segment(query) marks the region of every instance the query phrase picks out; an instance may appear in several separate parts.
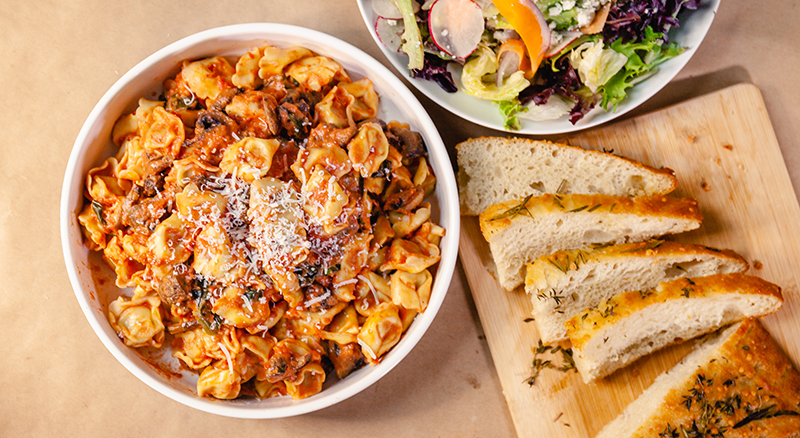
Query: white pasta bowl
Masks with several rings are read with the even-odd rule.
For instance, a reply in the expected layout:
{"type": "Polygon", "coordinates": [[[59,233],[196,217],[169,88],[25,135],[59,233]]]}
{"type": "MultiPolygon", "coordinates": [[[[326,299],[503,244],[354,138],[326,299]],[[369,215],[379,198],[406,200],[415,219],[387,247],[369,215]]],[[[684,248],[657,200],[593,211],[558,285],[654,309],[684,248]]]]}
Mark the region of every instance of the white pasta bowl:
{"type": "MultiPolygon", "coordinates": [[[[606,111],[598,107],[590,111],[580,120],[573,125],[567,115],[555,120],[538,122],[524,119],[520,120],[521,128],[515,134],[542,135],[563,134],[593,127],[616,119],[641,105],[667,85],[691,59],[705,37],[714,19],[721,0],[703,0],[698,10],[689,12],[679,28],[675,28],[670,31],[671,41],[675,41],[687,49],[682,54],[661,64],[657,72],[632,88],[625,99],[619,104],[615,111],[606,111]]],[[[375,42],[397,71],[422,93],[447,110],[473,123],[501,131],[509,131],[504,126],[504,121],[496,105],[489,101],[470,96],[463,92],[449,93],[440,88],[435,82],[409,76],[407,55],[394,52],[386,47],[381,41],[377,33],[375,24],[378,17],[372,7],[372,0],[357,0],[363,19],[375,42]]],[[[460,85],[460,69],[456,69],[452,71],[455,82],[460,85]]]]}
{"type": "Polygon", "coordinates": [[[71,283],[79,303],[88,321],[102,342],[120,363],[143,382],[164,395],[193,408],[220,415],[244,418],[275,418],[297,415],[327,407],[352,396],[375,382],[396,366],[414,347],[431,324],[444,300],[455,267],[459,234],[459,207],[456,183],[446,149],[433,123],[424,109],[402,82],[378,62],[362,51],[338,39],[313,30],[281,24],[255,23],[216,28],[187,37],[158,51],[131,69],[116,82],[91,111],[73,146],[63,183],[60,216],[63,253],[71,283]],[[322,392],[302,400],[293,400],[288,397],[225,401],[196,396],[197,374],[180,367],[177,359],[172,358],[167,344],[160,350],[137,350],[125,346],[112,329],[106,317],[108,303],[121,294],[131,295],[131,290],[119,290],[114,285],[114,273],[105,266],[99,253],[92,253],[84,247],[77,216],[83,203],[85,176],[88,170],[114,154],[116,149],[110,139],[112,127],[119,117],[135,110],[139,97],[155,98],[159,93],[162,82],[177,73],[183,60],[216,56],[237,56],[266,43],[282,46],[299,45],[337,60],[354,79],[370,78],[381,98],[379,117],[386,121],[396,120],[408,123],[423,135],[437,179],[436,191],[429,201],[433,204],[433,220],[446,229],[446,235],[441,242],[441,260],[437,266],[430,301],[426,311],[418,316],[397,345],[376,365],[363,367],[342,380],[326,384],[322,392]]]}

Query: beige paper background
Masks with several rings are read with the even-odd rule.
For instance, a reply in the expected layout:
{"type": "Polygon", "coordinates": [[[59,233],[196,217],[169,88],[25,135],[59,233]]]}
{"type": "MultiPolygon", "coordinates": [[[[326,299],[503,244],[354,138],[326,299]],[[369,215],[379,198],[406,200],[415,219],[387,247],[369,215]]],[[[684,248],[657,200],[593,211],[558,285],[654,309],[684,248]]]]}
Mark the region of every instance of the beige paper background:
{"type": "MultiPolygon", "coordinates": [[[[439,316],[413,352],[389,374],[367,390],[331,408],[298,417],[278,420],[236,420],[199,412],[164,397],[136,379],[111,356],[92,331],[79,308],[67,278],[60,243],[58,213],[62,179],[72,144],[85,118],[105,91],[128,69],[158,49],[195,32],[224,25],[251,22],[278,22],[314,28],[358,46],[394,71],[370,37],[353,0],[250,1],[140,1],[132,2],[85,0],[15,2],[0,0],[0,176],[0,365],[0,437],[55,436],[65,437],[148,436],[290,436],[509,437],[516,435],[464,276],[459,267],[439,316]]],[[[800,51],[796,43],[800,10],[793,0],[724,0],[710,32],[695,56],[673,82],[629,117],[737,83],[753,83],[761,89],[796,190],[800,187],[800,152],[796,151],[800,128],[800,51]]],[[[449,147],[468,137],[496,133],[457,118],[416,93],[431,115],[449,147]]]]}

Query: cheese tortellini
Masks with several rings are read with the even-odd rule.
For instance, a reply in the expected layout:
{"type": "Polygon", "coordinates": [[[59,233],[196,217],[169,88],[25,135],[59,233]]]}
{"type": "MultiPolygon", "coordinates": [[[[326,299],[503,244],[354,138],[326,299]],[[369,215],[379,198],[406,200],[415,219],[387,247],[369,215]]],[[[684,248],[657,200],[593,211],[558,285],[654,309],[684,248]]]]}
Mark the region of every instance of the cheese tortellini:
{"type": "Polygon", "coordinates": [[[179,73],[165,82],[160,100],[140,99],[134,113],[122,116],[112,128],[111,139],[119,152],[86,173],[85,205],[77,214],[87,248],[99,252],[116,275],[116,286],[133,288],[133,295],[113,299],[106,310],[109,322],[124,344],[134,348],[168,348],[183,367],[198,374],[197,395],[219,399],[288,397],[303,399],[321,391],[332,369],[338,379],[361,367],[376,363],[398,343],[418,313],[425,311],[431,298],[434,265],[440,260],[439,246],[444,230],[433,222],[431,205],[423,201],[437,184],[421,136],[402,123],[378,120],[379,96],[368,78],[353,80],[338,62],[303,47],[257,46],[236,60],[219,56],[183,62],[179,73]]]}

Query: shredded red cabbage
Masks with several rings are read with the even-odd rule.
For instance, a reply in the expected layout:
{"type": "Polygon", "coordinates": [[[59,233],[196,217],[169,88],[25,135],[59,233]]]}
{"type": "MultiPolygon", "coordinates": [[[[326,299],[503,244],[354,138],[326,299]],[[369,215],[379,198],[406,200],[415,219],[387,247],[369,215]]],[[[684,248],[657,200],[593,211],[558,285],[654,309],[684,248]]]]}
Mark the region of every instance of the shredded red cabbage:
{"type": "Polygon", "coordinates": [[[453,79],[451,74],[447,69],[448,61],[443,60],[437,56],[426,53],[425,56],[423,70],[415,69],[411,70],[411,77],[416,78],[421,78],[434,81],[443,89],[449,93],[454,93],[459,90],[453,79]]]}
{"type": "Polygon", "coordinates": [[[603,30],[604,41],[608,44],[620,38],[623,43],[643,40],[646,27],[651,27],[653,31],[664,34],[663,43],[669,43],[667,33],[671,27],[679,27],[677,16],[681,9],[696,10],[701,0],[635,0],[624,2],[616,2],[611,6],[607,20],[603,30]]]}

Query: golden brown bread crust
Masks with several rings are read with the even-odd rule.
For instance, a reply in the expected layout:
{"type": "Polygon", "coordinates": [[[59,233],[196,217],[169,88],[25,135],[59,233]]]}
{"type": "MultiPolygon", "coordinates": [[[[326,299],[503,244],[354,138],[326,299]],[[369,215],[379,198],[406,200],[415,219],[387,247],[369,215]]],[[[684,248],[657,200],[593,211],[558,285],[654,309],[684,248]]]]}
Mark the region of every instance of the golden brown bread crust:
{"type": "MultiPolygon", "coordinates": [[[[612,156],[618,159],[623,160],[645,171],[662,174],[671,178],[672,182],[672,187],[667,193],[671,192],[677,188],[677,179],[673,170],[668,168],[657,169],[643,164],[637,161],[624,157],[606,152],[585,149],[577,146],[551,142],[547,140],[535,140],[524,138],[510,137],[512,138],[505,138],[489,136],[482,136],[471,140],[490,140],[496,142],[501,142],[507,144],[516,141],[535,143],[545,143],[551,145],[568,149],[578,150],[582,153],[599,155],[604,156],[612,156]]],[[[455,148],[458,150],[461,145],[467,142],[467,141],[456,144],[455,148]]]]}
{"type": "Polygon", "coordinates": [[[577,270],[579,266],[586,263],[622,260],[631,257],[666,257],[693,254],[698,256],[709,255],[727,258],[744,266],[743,272],[750,266],[746,260],[732,250],[711,248],[699,245],[685,244],[670,241],[656,240],[649,241],[612,245],[593,245],[587,248],[559,251],[542,257],[533,263],[528,265],[525,283],[527,288],[535,284],[544,283],[546,278],[554,278],[566,275],[572,270],[577,270]]]}
{"type": "Polygon", "coordinates": [[[595,194],[589,195],[580,194],[558,195],[547,194],[541,196],[505,202],[491,206],[479,216],[480,227],[485,239],[489,240],[493,235],[509,226],[515,221],[528,217],[534,218],[551,214],[612,214],[616,215],[631,214],[639,216],[649,216],[663,218],[676,218],[690,220],[702,221],[702,216],[699,210],[696,200],[689,198],[677,198],[666,196],[621,197],[595,194]]]}
{"type": "Polygon", "coordinates": [[[698,368],[693,377],[668,393],[657,415],[650,418],[631,438],[660,437],[670,438],[693,437],[750,438],[781,438],[800,437],[800,375],[769,334],[755,318],[744,321],[732,336],[718,350],[710,361],[698,368]]]}
{"type": "Polygon", "coordinates": [[[619,294],[575,316],[566,322],[567,332],[573,346],[579,349],[593,336],[599,331],[651,305],[677,299],[707,297],[732,293],[771,296],[776,297],[779,301],[783,301],[780,287],[760,278],[739,273],[732,274],[718,274],[705,277],[681,278],[661,284],[651,291],[632,291],[619,294]]]}

